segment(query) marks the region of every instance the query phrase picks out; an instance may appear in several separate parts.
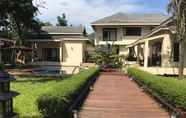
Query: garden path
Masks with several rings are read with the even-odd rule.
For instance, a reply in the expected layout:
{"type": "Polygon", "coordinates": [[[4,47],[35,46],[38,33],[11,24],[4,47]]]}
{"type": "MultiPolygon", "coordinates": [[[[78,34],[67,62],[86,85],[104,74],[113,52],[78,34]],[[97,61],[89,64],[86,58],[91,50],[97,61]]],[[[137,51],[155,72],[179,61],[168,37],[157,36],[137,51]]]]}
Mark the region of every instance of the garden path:
{"type": "Polygon", "coordinates": [[[133,82],[126,76],[117,72],[103,72],[98,78],[97,82],[96,82],[93,90],[89,95],[84,104],[81,111],[80,110],[79,117],[82,118],[170,118],[169,114],[162,108],[160,106],[158,103],[146,94],[133,82]]]}

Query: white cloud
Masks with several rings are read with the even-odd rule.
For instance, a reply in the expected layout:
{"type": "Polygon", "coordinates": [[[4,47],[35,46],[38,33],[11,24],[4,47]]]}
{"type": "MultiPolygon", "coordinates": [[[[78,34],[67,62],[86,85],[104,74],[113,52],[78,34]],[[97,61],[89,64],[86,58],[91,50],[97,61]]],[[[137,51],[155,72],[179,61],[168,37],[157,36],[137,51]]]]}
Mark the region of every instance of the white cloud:
{"type": "Polygon", "coordinates": [[[118,0],[118,3],[120,3],[122,2],[122,4],[114,4],[117,1],[111,0],[43,0],[46,2],[45,7],[47,8],[40,8],[41,15],[39,16],[42,20],[49,21],[53,23],[56,23],[56,18],[57,16],[63,14],[61,13],[66,13],[69,23],[75,25],[79,25],[81,24],[87,27],[89,32],[90,31],[91,31],[90,23],[103,17],[113,14],[117,12],[128,12],[126,13],[133,12],[137,12],[140,8],[144,7],[138,4],[133,4],[129,3],[131,0],[118,0]]]}

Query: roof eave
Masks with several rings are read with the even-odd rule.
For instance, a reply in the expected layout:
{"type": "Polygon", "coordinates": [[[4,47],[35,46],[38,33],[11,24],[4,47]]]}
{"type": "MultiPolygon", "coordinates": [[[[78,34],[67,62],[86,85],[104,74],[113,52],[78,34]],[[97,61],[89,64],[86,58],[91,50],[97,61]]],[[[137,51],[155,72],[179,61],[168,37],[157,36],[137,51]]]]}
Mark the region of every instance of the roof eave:
{"type": "Polygon", "coordinates": [[[61,39],[28,39],[25,41],[34,42],[46,42],[50,41],[53,42],[51,41],[55,42],[68,41],[87,41],[90,39],[86,38],[79,38],[75,39],[71,38],[65,38],[61,39]]]}
{"type": "Polygon", "coordinates": [[[126,47],[128,48],[143,42],[146,40],[144,39],[147,39],[156,33],[157,33],[163,30],[170,30],[172,34],[173,34],[177,33],[175,31],[171,31],[171,29],[169,28],[160,28],[156,30],[155,30],[149,34],[148,34],[145,36],[139,39],[133,43],[130,44],[126,47]]]}
{"type": "Polygon", "coordinates": [[[159,23],[143,23],[138,22],[134,23],[93,23],[90,25],[95,26],[105,26],[105,25],[110,26],[117,25],[115,26],[122,25],[129,25],[142,26],[157,26],[161,24],[159,23]]]}

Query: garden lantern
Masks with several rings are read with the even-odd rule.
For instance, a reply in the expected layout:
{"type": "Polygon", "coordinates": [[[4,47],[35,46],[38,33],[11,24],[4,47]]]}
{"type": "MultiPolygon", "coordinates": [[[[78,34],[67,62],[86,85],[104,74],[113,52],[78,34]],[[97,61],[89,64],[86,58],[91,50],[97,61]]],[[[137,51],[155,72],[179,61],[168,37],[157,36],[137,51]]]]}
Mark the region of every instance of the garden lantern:
{"type": "Polygon", "coordinates": [[[18,93],[13,91],[10,91],[10,81],[14,80],[14,78],[9,76],[10,75],[6,74],[5,73],[0,71],[0,118],[18,118],[18,114],[14,113],[13,110],[13,98],[18,95],[18,93]]]}

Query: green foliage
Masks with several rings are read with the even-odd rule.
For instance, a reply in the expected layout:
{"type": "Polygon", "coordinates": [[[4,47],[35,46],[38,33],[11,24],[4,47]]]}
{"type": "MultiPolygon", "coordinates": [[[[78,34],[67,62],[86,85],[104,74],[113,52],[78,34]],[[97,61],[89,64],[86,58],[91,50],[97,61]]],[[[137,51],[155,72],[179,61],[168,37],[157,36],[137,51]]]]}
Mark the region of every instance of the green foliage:
{"type": "Polygon", "coordinates": [[[150,89],[152,94],[155,95],[156,95],[162,98],[169,103],[178,108],[181,108],[186,110],[186,80],[180,80],[173,78],[158,76],[151,74],[135,68],[129,68],[128,70],[128,74],[134,78],[132,79],[134,79],[139,82],[143,84],[143,86],[150,89]]]}
{"type": "Polygon", "coordinates": [[[186,26],[185,28],[186,20],[186,4],[185,0],[170,0],[170,1],[167,7],[168,12],[172,14],[173,15],[172,20],[173,18],[173,22],[174,24],[172,25],[176,26],[176,38],[179,43],[179,50],[180,48],[179,55],[179,76],[181,80],[183,78],[184,66],[184,49],[185,43],[184,43],[186,39],[186,26]]]}
{"type": "MultiPolygon", "coordinates": [[[[21,118],[41,118],[46,114],[42,114],[38,108],[38,99],[42,100],[41,99],[42,96],[47,95],[54,96],[58,94],[62,96],[62,94],[65,95],[67,95],[70,90],[70,92],[74,91],[72,89],[78,86],[75,85],[77,84],[81,84],[82,87],[84,83],[84,81],[87,81],[82,78],[91,74],[95,74],[92,72],[97,70],[97,68],[93,69],[92,67],[92,69],[83,71],[80,75],[75,75],[72,77],[63,77],[62,79],[58,78],[57,80],[55,77],[55,79],[44,77],[29,77],[17,78],[17,80],[11,83],[11,89],[20,93],[20,95],[14,98],[14,105],[15,111],[19,113],[20,117],[21,118]],[[76,78],[78,82],[76,84],[76,78]],[[81,82],[80,80],[81,78],[81,82]]],[[[60,106],[63,102],[64,101],[59,101],[61,104],[54,106],[50,106],[54,109],[53,113],[57,107],[61,107],[65,105],[60,106]]],[[[77,94],[75,92],[74,94],[78,95],[78,91],[77,94]]],[[[55,103],[50,103],[50,105],[51,105],[55,103]]],[[[66,96],[65,99],[68,99],[66,96]]],[[[62,100],[62,98],[60,99],[57,100],[62,100]]],[[[53,101],[51,98],[51,102],[53,101]]],[[[46,98],[47,100],[49,99],[47,98],[46,98]]]]}
{"type": "Polygon", "coordinates": [[[39,25],[40,26],[53,26],[52,23],[48,22],[49,21],[46,22],[42,21],[38,18],[35,19],[39,25]]]}
{"type": "Polygon", "coordinates": [[[45,78],[41,77],[28,77],[24,78],[16,78],[19,79],[11,83],[11,89],[20,93],[20,95],[14,98],[14,108],[17,113],[19,113],[20,117],[21,118],[42,118],[42,114],[38,110],[36,102],[39,96],[44,93],[50,90],[53,86],[57,86],[55,85],[64,81],[62,79],[58,81],[54,80],[49,80],[45,78]]]}
{"type": "Polygon", "coordinates": [[[37,6],[33,4],[33,0],[1,0],[0,3],[0,12],[3,13],[1,17],[1,20],[6,20],[7,23],[5,27],[6,27],[8,32],[9,32],[9,38],[14,39],[16,42],[16,44],[21,44],[23,39],[24,39],[24,34],[26,30],[34,28],[33,23],[35,20],[34,21],[34,16],[35,16],[38,10],[37,6]]]}
{"type": "Polygon", "coordinates": [[[94,61],[93,62],[99,65],[103,65],[108,67],[117,68],[121,68],[123,65],[123,61],[125,57],[124,55],[119,55],[117,52],[117,47],[114,47],[113,45],[112,50],[110,53],[108,53],[102,50],[97,51],[91,55],[90,59],[94,61]]]}
{"type": "Polygon", "coordinates": [[[62,15],[63,16],[58,16],[57,19],[58,23],[57,26],[67,26],[68,25],[68,21],[66,20],[66,16],[64,12],[62,15]]]}
{"type": "Polygon", "coordinates": [[[61,118],[65,117],[68,113],[68,111],[69,107],[73,104],[74,100],[78,97],[79,93],[83,90],[83,88],[89,80],[97,74],[98,74],[99,70],[98,68],[91,68],[87,70],[84,70],[78,74],[68,79],[66,79],[62,82],[51,88],[50,91],[48,91],[40,96],[37,101],[38,107],[42,114],[46,117],[50,117],[61,118]]]}

